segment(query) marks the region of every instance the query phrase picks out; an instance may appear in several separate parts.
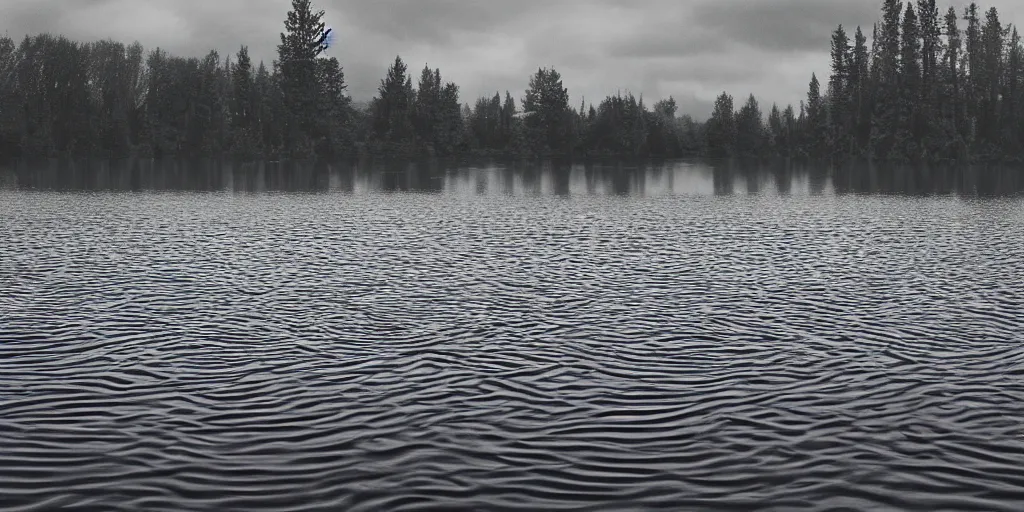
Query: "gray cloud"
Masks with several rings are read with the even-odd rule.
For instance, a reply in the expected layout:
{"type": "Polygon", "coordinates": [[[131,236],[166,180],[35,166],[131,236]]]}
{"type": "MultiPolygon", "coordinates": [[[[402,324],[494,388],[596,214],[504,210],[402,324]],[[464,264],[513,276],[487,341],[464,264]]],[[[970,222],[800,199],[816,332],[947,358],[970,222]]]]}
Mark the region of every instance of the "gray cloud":
{"type": "MultiPolygon", "coordinates": [[[[706,117],[715,96],[725,90],[738,99],[756,93],[764,105],[794,103],[804,97],[811,72],[827,77],[829,34],[840,23],[850,29],[861,24],[867,34],[878,17],[881,0],[314,0],[339,35],[338,46],[329,52],[343,63],[353,97],[369,100],[395,54],[401,54],[416,76],[424,64],[440,68],[445,78],[459,84],[466,102],[472,103],[477,96],[507,91],[520,98],[530,75],[540,66],[555,66],[562,74],[575,106],[582,96],[595,104],[606,95],[629,90],[651,102],[673,94],[683,111],[706,117]]],[[[246,44],[254,58],[269,63],[274,59],[289,0],[4,0],[0,30],[16,38],[48,31],[79,40],[113,39],[129,42],[138,40],[151,49],[157,46],[178,55],[203,55],[212,48],[225,55],[246,44]]],[[[999,8],[1005,25],[1024,17],[1024,4],[1006,0],[999,8]]],[[[960,12],[965,0],[953,0],[960,12]]]]}
{"type": "Polygon", "coordinates": [[[880,2],[829,0],[773,0],[769,2],[752,2],[748,0],[717,0],[697,5],[693,12],[693,23],[715,33],[728,40],[740,42],[755,48],[782,52],[819,51],[827,47],[830,35],[840,23],[849,28],[859,25],[865,26],[866,32],[870,36],[870,26],[878,19],[880,2]]]}

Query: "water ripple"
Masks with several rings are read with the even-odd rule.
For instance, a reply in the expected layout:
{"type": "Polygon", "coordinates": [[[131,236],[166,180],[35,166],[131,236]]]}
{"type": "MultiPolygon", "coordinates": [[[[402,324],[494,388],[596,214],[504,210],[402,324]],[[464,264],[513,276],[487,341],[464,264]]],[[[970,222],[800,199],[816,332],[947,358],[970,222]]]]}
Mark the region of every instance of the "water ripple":
{"type": "Polygon", "coordinates": [[[1023,510],[1024,489],[1024,207],[1019,201],[860,197],[564,197],[451,194],[69,194],[0,191],[0,475],[0,510],[609,510],[1023,510]]]}

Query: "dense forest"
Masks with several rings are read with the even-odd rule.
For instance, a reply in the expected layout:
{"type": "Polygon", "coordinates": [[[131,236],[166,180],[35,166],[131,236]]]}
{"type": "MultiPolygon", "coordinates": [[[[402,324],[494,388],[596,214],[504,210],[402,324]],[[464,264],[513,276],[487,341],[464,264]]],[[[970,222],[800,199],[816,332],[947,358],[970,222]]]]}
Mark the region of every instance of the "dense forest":
{"type": "Polygon", "coordinates": [[[736,110],[732,96],[724,93],[717,99],[712,117],[704,124],[679,113],[671,96],[648,107],[643,98],[627,93],[607,97],[597,105],[572,105],[559,72],[542,68],[529,78],[525,96],[518,101],[507,92],[477,99],[472,106],[461,98],[458,86],[427,65],[417,76],[396,56],[369,107],[356,109],[347,93],[343,68],[336,58],[322,57],[311,43],[324,12],[313,12],[309,0],[293,0],[272,66],[252,62],[245,47],[224,59],[214,50],[201,59],[172,56],[158,48],[147,53],[138,42],[128,45],[109,40],[84,44],[48,34],[26,37],[19,43],[0,37],[0,157],[96,157],[103,158],[228,157],[246,160],[331,159],[368,155],[625,156],[656,157],[694,156],[843,160],[858,159],[904,163],[1018,159],[1024,146],[1024,51],[1017,29],[1002,25],[995,7],[984,13],[973,3],[960,14],[952,7],[941,17],[935,0],[883,1],[881,21],[872,28],[871,46],[860,26],[851,37],[841,25],[831,37],[832,72],[825,84],[812,74],[806,100],[796,107],[771,105],[766,117],[753,94],[736,110]]]}

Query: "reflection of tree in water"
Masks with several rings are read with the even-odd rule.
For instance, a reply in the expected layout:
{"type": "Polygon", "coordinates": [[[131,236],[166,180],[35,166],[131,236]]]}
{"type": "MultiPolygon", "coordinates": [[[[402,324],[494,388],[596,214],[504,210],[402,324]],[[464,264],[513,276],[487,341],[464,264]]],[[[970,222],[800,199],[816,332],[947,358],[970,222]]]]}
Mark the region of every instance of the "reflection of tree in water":
{"type": "Polygon", "coordinates": [[[771,168],[772,179],[775,185],[777,192],[781,195],[788,195],[792,192],[793,178],[793,174],[784,163],[774,163],[771,168]]]}
{"type": "Polygon", "coordinates": [[[668,162],[656,163],[590,162],[579,164],[443,160],[393,161],[293,161],[247,162],[216,159],[62,159],[13,160],[0,165],[0,175],[5,187],[74,191],[134,191],[153,190],[262,192],[266,191],[303,192],[439,192],[465,188],[474,195],[513,194],[567,196],[576,195],[634,195],[638,196],[711,194],[723,196],[736,194],[737,178],[747,195],[807,193],[822,194],[831,186],[836,194],[944,195],[955,194],[968,197],[1015,196],[1024,192],[1024,179],[1016,168],[975,166],[887,167],[854,164],[832,167],[786,164],[754,165],[737,162],[668,162]]]}
{"type": "Polygon", "coordinates": [[[812,195],[820,195],[824,193],[830,177],[830,171],[826,168],[816,166],[809,168],[808,177],[808,181],[809,193],[812,195]]]}
{"type": "Polygon", "coordinates": [[[744,169],[743,175],[746,187],[746,191],[747,195],[754,196],[759,195],[761,191],[761,183],[762,169],[758,166],[753,166],[744,169]]]}
{"type": "Polygon", "coordinates": [[[713,172],[714,194],[717,196],[728,196],[733,194],[734,190],[734,174],[730,164],[722,164],[724,165],[715,166],[713,172]]]}
{"type": "Polygon", "coordinates": [[[556,196],[562,196],[562,197],[570,195],[570,188],[571,166],[563,164],[552,167],[551,173],[551,180],[553,187],[553,194],[556,196]]]}

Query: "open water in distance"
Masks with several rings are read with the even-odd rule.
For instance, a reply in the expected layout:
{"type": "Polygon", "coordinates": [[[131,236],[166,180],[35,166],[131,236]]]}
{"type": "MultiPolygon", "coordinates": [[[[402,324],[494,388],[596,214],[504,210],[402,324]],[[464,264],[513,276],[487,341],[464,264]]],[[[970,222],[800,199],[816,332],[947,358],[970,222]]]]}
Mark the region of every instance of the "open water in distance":
{"type": "Polygon", "coordinates": [[[167,511],[372,510],[1024,510],[1024,203],[1018,198],[838,194],[834,181],[799,175],[726,183],[706,167],[678,164],[665,168],[622,171],[459,169],[403,176],[369,172],[328,175],[321,192],[151,191],[0,190],[0,510],[163,510],[167,511]]]}

